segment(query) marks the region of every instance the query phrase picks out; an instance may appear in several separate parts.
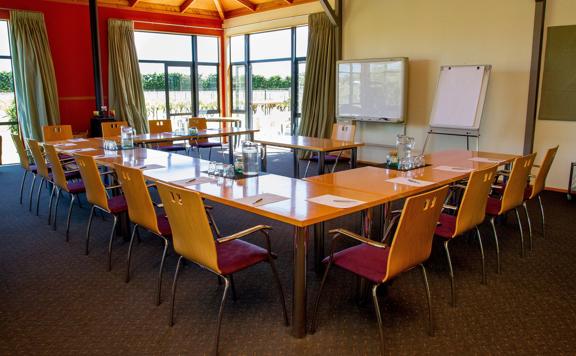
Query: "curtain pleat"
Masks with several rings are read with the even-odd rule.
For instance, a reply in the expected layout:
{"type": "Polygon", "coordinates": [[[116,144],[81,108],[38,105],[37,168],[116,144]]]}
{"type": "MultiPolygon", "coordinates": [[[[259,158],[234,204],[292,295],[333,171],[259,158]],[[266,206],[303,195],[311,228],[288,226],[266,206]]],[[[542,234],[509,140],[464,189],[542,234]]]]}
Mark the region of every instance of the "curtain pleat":
{"type": "Polygon", "coordinates": [[[335,121],[335,98],[336,92],[335,88],[336,74],[336,27],[332,25],[327,16],[323,13],[310,14],[308,19],[309,29],[308,48],[302,105],[302,117],[299,129],[299,134],[304,136],[321,137],[328,138],[331,134],[332,126],[335,121]]]}
{"type": "Polygon", "coordinates": [[[135,129],[137,133],[148,133],[148,128],[146,117],[146,112],[145,101],[134,37],[133,25],[132,21],[109,19],[108,24],[109,73],[109,85],[110,109],[115,110],[117,117],[121,120],[125,120],[135,129]]]}
{"type": "Polygon", "coordinates": [[[43,13],[10,10],[10,32],[13,68],[18,115],[23,137],[42,140],[42,126],[60,124],[60,117],[56,79],[43,13]]]}

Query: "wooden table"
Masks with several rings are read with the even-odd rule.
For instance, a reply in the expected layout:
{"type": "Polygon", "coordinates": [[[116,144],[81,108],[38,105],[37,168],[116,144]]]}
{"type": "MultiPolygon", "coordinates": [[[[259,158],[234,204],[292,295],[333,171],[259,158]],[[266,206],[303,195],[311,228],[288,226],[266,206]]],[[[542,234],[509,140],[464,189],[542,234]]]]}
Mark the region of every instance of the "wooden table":
{"type": "Polygon", "coordinates": [[[266,146],[272,146],[292,149],[294,158],[294,177],[299,178],[299,169],[298,150],[304,150],[318,152],[318,175],[324,174],[325,170],[325,159],[326,153],[345,150],[351,150],[351,162],[352,168],[356,168],[357,158],[357,148],[365,144],[359,142],[335,140],[326,138],[319,138],[303,136],[258,136],[254,141],[264,146],[264,155],[262,165],[262,170],[266,171],[267,167],[266,156],[266,146]]]}
{"type": "MultiPolygon", "coordinates": [[[[307,319],[307,266],[307,251],[309,226],[368,209],[383,204],[382,198],[374,194],[320,184],[278,175],[267,174],[245,179],[236,180],[219,178],[217,182],[198,185],[189,187],[201,194],[204,198],[291,225],[294,229],[293,247],[294,251],[293,264],[293,288],[292,333],[294,337],[301,338],[306,335],[307,319]],[[311,202],[306,199],[328,194],[335,195],[343,198],[361,200],[362,204],[354,207],[343,209],[311,202]],[[289,198],[282,201],[257,207],[240,203],[239,199],[255,196],[264,193],[271,193],[289,198]]],[[[58,144],[57,150],[64,153],[75,153],[70,150],[91,149],[80,153],[95,156],[99,164],[110,167],[116,163],[131,166],[158,164],[164,168],[144,170],[145,177],[151,181],[167,182],[204,176],[209,162],[197,158],[145,148],[107,152],[102,149],[102,139],[90,139],[86,141],[74,143],[74,146],[66,146],[70,141],[50,142],[58,144]],[[106,152],[109,156],[105,157],[106,152]]]]}
{"type": "MultiPolygon", "coordinates": [[[[254,133],[258,132],[258,129],[243,128],[235,127],[225,127],[218,129],[212,129],[198,130],[198,133],[194,135],[186,134],[180,134],[172,132],[157,133],[151,134],[140,134],[134,136],[134,143],[140,145],[145,145],[154,143],[169,142],[202,138],[225,137],[248,135],[251,141],[254,137],[254,133]]],[[[229,153],[229,163],[232,164],[233,160],[234,145],[233,140],[228,139],[229,153]]]]}
{"type": "Polygon", "coordinates": [[[214,117],[212,118],[206,118],[206,121],[209,122],[228,123],[232,123],[234,127],[240,128],[242,121],[242,119],[231,117],[214,117]]]}

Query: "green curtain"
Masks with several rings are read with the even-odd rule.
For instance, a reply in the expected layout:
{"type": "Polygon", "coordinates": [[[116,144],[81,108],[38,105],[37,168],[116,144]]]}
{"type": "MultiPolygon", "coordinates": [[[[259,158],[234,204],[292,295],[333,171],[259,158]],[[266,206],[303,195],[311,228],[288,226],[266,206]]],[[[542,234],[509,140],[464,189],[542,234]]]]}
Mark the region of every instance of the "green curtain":
{"type": "Polygon", "coordinates": [[[108,24],[109,73],[109,97],[110,109],[115,110],[117,117],[121,120],[125,120],[135,129],[137,133],[148,133],[148,128],[146,117],[146,112],[145,101],[134,37],[133,25],[132,21],[109,19],[108,24]]]}
{"type": "Polygon", "coordinates": [[[336,73],[336,27],[332,25],[327,16],[323,12],[309,15],[309,27],[308,48],[302,104],[302,117],[299,129],[299,134],[304,136],[321,137],[327,137],[331,135],[332,126],[335,121],[335,99],[336,91],[335,87],[336,73]]]}
{"type": "Polygon", "coordinates": [[[55,73],[43,14],[38,12],[10,11],[10,32],[15,91],[17,104],[17,109],[23,137],[42,140],[42,126],[60,124],[60,117],[55,73]]]}

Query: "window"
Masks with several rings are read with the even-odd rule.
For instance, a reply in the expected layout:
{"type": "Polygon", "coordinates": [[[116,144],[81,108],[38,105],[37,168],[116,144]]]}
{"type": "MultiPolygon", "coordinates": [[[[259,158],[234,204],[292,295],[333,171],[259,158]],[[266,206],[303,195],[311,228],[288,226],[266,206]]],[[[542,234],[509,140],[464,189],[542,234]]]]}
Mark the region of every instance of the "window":
{"type": "Polygon", "coordinates": [[[148,119],[170,119],[182,116],[218,116],[220,112],[219,87],[219,41],[217,37],[146,32],[145,32],[135,32],[136,49],[138,54],[143,85],[148,119]]]}
{"type": "Polygon", "coordinates": [[[8,22],[0,20],[0,134],[2,137],[2,164],[19,162],[16,150],[12,141],[10,134],[18,132],[18,126],[16,106],[14,91],[14,82],[12,70],[11,50],[10,47],[8,22]]]}
{"type": "Polygon", "coordinates": [[[301,114],[301,103],[304,80],[308,39],[308,26],[230,37],[229,41],[231,68],[231,94],[232,116],[244,118],[246,125],[259,129],[262,133],[289,135],[296,132],[301,114]]]}

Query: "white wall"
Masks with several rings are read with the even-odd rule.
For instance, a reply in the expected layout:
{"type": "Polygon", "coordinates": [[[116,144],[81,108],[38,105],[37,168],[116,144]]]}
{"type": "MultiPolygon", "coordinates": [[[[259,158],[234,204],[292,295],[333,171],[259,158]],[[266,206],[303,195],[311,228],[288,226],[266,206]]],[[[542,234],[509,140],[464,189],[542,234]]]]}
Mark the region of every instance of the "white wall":
{"type": "MultiPolygon", "coordinates": [[[[535,140],[534,149],[542,158],[544,153],[547,149],[556,145],[560,145],[560,147],[548,178],[546,186],[555,188],[566,189],[568,185],[570,162],[576,161],[576,122],[538,120],[536,126],[535,140]]],[[[546,27],[551,26],[576,25],[576,0],[554,0],[548,1],[546,19],[546,27]]]]}

